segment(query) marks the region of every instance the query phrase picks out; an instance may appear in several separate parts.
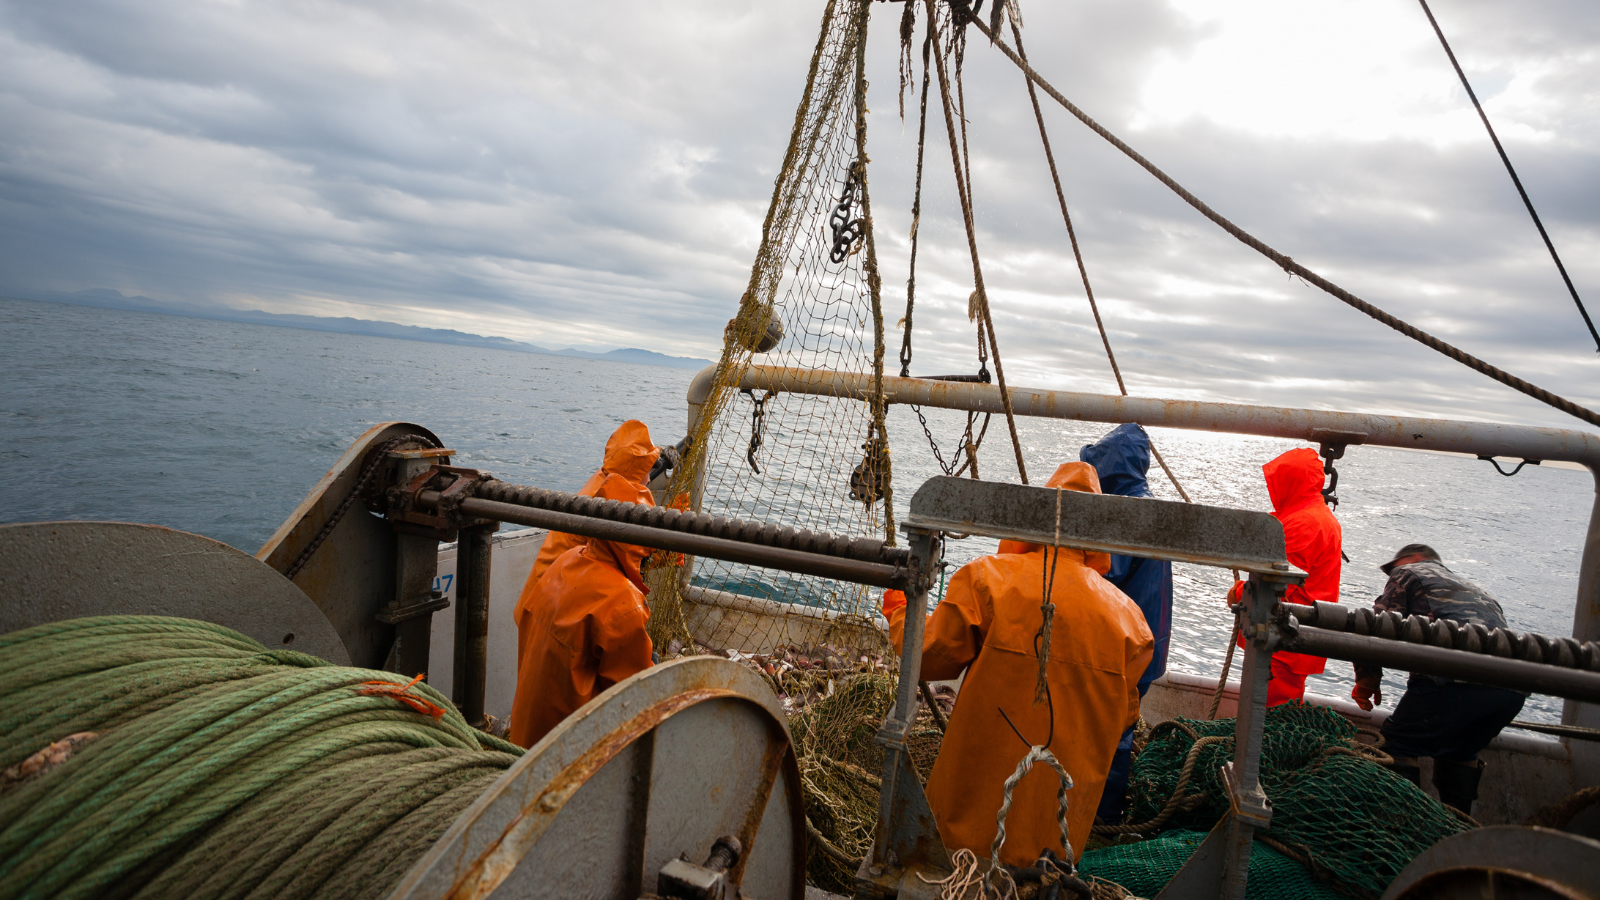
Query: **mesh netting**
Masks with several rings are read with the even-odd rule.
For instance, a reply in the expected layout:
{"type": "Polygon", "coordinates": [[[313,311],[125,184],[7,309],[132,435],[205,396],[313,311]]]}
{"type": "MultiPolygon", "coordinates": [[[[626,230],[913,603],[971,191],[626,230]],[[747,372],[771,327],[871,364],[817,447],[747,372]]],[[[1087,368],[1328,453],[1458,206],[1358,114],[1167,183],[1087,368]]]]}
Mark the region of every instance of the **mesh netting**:
{"type": "MultiPolygon", "coordinates": [[[[856,864],[868,852],[879,810],[883,748],[873,739],[893,705],[898,676],[892,668],[824,678],[809,678],[796,674],[781,685],[797,708],[789,719],[799,762],[806,817],[816,834],[808,843],[807,877],[816,886],[847,896],[853,894],[856,864]]],[[[913,764],[925,781],[937,756],[942,736],[925,708],[921,710],[906,740],[913,764]]]]}
{"type": "MultiPolygon", "coordinates": [[[[701,511],[838,534],[893,537],[880,383],[869,397],[824,397],[785,393],[773,395],[740,393],[737,383],[749,362],[834,372],[882,372],[882,323],[865,167],[864,45],[869,0],[829,0],[785,161],[780,171],[748,289],[726,333],[724,349],[685,464],[677,471],[670,491],[679,504],[686,498],[701,511]]],[[[660,644],[690,638],[682,600],[703,600],[706,589],[762,600],[798,604],[854,618],[871,612],[866,586],[804,576],[784,575],[721,561],[690,560],[691,577],[666,565],[653,573],[652,637],[660,644]]],[[[719,617],[721,647],[767,651],[788,642],[768,615],[728,614],[719,617]]]]}
{"type": "MultiPolygon", "coordinates": [[[[1155,839],[1085,852],[1079,863],[1079,873],[1112,881],[1136,895],[1153,898],[1164,887],[1206,838],[1206,832],[1174,829],[1155,839]]],[[[1246,892],[1246,900],[1345,900],[1344,895],[1317,880],[1298,862],[1257,841],[1252,850],[1246,892]]]]}
{"type": "MultiPolygon", "coordinates": [[[[1374,761],[1357,739],[1354,726],[1332,709],[1291,702],[1267,710],[1260,773],[1262,787],[1273,803],[1272,827],[1263,834],[1314,874],[1353,897],[1377,897],[1411,860],[1441,839],[1466,829],[1454,814],[1415,785],[1374,761]]],[[[1209,830],[1229,808],[1219,769],[1234,756],[1234,719],[1207,721],[1180,718],[1159,724],[1134,764],[1129,787],[1129,822],[1160,822],[1145,833],[1167,828],[1209,830]],[[1189,771],[1183,792],[1177,789],[1189,771]],[[1190,761],[1191,749],[1203,744],[1190,761]]],[[[1147,842],[1114,849],[1136,855],[1147,842]]],[[[1156,858],[1167,852],[1158,844],[1149,851],[1156,858]]]]}

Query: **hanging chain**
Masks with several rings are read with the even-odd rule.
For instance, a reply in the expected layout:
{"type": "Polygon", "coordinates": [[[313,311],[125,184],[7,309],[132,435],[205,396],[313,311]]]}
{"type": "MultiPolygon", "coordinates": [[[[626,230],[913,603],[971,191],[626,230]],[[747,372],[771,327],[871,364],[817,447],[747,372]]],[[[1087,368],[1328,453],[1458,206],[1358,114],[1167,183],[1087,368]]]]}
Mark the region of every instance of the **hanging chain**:
{"type": "Polygon", "coordinates": [[[764,404],[774,396],[776,392],[771,390],[765,391],[762,397],[756,397],[753,389],[745,388],[740,392],[750,397],[753,402],[751,436],[747,451],[747,460],[752,470],[759,475],[763,473],[756,460],[756,455],[763,441],[764,417],[765,413],[764,404]]]}
{"type": "Polygon", "coordinates": [[[853,163],[843,185],[836,205],[830,217],[833,244],[830,254],[830,262],[840,264],[860,250],[865,232],[865,223],[861,217],[854,214],[859,198],[861,183],[857,176],[857,166],[853,163]]]}

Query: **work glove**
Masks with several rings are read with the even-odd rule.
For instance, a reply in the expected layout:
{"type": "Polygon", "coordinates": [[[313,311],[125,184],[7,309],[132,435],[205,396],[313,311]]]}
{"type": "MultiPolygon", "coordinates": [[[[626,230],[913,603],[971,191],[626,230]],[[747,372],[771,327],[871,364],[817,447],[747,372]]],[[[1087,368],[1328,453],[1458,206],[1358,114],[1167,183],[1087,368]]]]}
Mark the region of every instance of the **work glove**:
{"type": "Polygon", "coordinates": [[[1375,705],[1382,705],[1383,697],[1381,690],[1381,677],[1365,676],[1356,680],[1350,696],[1363,711],[1371,711],[1375,705]]]}
{"type": "Polygon", "coordinates": [[[1243,592],[1245,587],[1245,582],[1241,580],[1237,580],[1233,585],[1228,592],[1225,600],[1226,604],[1230,609],[1242,601],[1243,592]]]}
{"type": "Polygon", "coordinates": [[[647,481],[652,481],[664,472],[675,468],[680,464],[683,455],[687,451],[692,442],[692,435],[687,435],[675,445],[658,448],[659,452],[658,458],[650,470],[647,481]]]}
{"type": "Polygon", "coordinates": [[[886,618],[893,612],[904,609],[908,602],[905,594],[901,590],[889,589],[884,592],[881,603],[881,610],[886,618]]]}

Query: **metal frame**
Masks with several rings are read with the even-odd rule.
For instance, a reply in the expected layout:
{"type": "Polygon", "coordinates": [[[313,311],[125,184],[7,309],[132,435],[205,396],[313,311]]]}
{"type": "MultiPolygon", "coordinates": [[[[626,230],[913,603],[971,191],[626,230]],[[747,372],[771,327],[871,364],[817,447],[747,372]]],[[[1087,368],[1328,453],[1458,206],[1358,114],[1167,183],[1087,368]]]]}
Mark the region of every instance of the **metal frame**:
{"type": "MultiPolygon", "coordinates": [[[[1197,401],[1164,400],[1011,386],[1007,392],[1015,415],[1108,423],[1137,422],[1141,425],[1284,438],[1334,446],[1357,444],[1419,449],[1533,461],[1565,461],[1584,465],[1595,479],[1596,493],[1584,541],[1571,636],[1580,641],[1600,640],[1600,437],[1590,432],[1495,423],[1197,401]]],[[[868,400],[874,389],[873,374],[748,365],[734,387],[868,400]]],[[[1001,414],[1005,408],[997,385],[883,376],[885,402],[1001,414]]],[[[1600,782],[1600,744],[1570,743],[1575,775],[1586,783],[1600,782]]],[[[1563,724],[1600,728],[1600,705],[1568,700],[1563,713],[1563,724]]],[[[707,367],[692,380],[687,397],[692,423],[711,392],[716,367],[707,367]]]]}

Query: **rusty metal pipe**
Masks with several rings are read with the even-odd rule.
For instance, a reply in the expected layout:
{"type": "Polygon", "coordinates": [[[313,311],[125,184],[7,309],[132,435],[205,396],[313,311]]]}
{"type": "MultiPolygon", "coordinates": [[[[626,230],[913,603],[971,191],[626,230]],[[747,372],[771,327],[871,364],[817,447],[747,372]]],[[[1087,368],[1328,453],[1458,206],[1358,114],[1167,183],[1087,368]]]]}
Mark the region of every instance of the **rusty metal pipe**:
{"type": "MultiPolygon", "coordinates": [[[[606,540],[763,567],[887,588],[905,589],[910,579],[910,571],[904,568],[675,531],[476,498],[461,501],[461,511],[464,515],[576,534],[600,540],[606,540]]],[[[438,491],[423,491],[418,496],[418,506],[425,510],[436,509],[440,496],[438,491]]]]}
{"type": "Polygon", "coordinates": [[[1600,702],[1600,673],[1516,660],[1377,637],[1344,633],[1301,625],[1293,637],[1285,640],[1280,649],[1452,678],[1592,703],[1600,702]]]}
{"type": "MultiPolygon", "coordinates": [[[[1016,415],[1111,423],[1136,422],[1143,425],[1276,437],[1319,442],[1331,434],[1361,436],[1355,443],[1528,459],[1572,461],[1600,471],[1600,436],[1582,431],[1481,422],[1382,415],[1202,401],[1167,400],[1009,386],[1012,403],[1016,415]]],[[[754,365],[745,369],[737,387],[824,396],[867,398],[872,390],[872,374],[754,365]]],[[[999,390],[995,385],[885,376],[883,382],[887,402],[991,413],[1004,412],[999,390]]],[[[689,402],[695,404],[697,392],[710,390],[709,369],[691,383],[689,402]]]]}
{"type": "Polygon", "coordinates": [[[452,700],[470,725],[480,728],[485,722],[486,673],[488,641],[491,543],[494,525],[462,528],[457,547],[457,568],[452,693],[452,700]]]}

